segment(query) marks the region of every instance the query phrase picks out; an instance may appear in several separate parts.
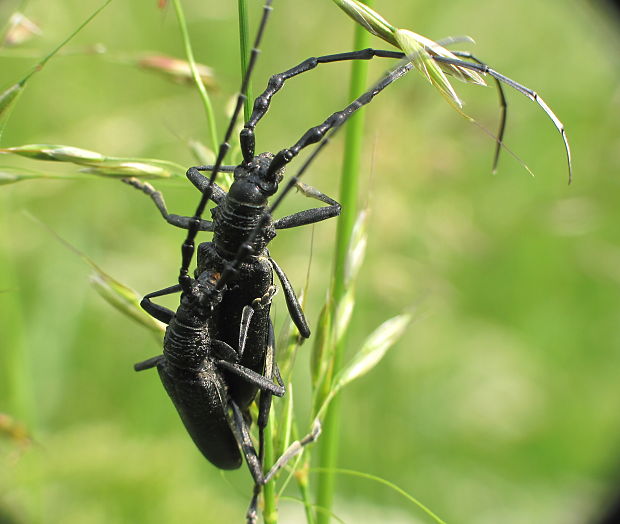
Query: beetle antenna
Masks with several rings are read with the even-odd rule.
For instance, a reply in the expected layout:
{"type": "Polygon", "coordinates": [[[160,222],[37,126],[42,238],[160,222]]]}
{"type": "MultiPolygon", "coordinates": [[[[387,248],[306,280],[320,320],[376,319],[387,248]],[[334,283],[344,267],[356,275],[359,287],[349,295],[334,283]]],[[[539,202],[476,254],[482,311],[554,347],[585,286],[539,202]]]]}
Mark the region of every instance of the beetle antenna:
{"type": "Polygon", "coordinates": [[[277,209],[285,197],[298,183],[305,172],[320,153],[328,144],[332,137],[357,110],[371,102],[373,98],[389,85],[409,72],[414,66],[410,59],[405,59],[396,67],[389,71],[373,86],[357,98],[343,110],[332,114],[324,123],[306,132],[293,148],[281,150],[273,159],[269,169],[278,170],[295,157],[300,150],[308,145],[319,142],[312,152],[307,158],[294,176],[289,179],[285,187],[279,194],[272,205],[264,210],[255,227],[247,239],[240,247],[236,254],[234,261],[227,265],[216,285],[220,290],[234,274],[238,266],[248,256],[248,250],[265,226],[273,212],[277,209]]]}
{"type": "Polygon", "coordinates": [[[248,66],[243,77],[235,108],[226,131],[223,141],[220,145],[215,163],[207,187],[203,193],[201,199],[191,220],[187,235],[182,247],[182,263],[179,275],[179,281],[187,280],[189,267],[195,251],[195,238],[199,229],[201,218],[207,204],[213,193],[214,184],[223,162],[224,158],[231,146],[229,142],[238,118],[247,97],[248,86],[259,52],[259,48],[267,22],[272,9],[272,0],[266,0],[258,31],[250,55],[248,66]]]}

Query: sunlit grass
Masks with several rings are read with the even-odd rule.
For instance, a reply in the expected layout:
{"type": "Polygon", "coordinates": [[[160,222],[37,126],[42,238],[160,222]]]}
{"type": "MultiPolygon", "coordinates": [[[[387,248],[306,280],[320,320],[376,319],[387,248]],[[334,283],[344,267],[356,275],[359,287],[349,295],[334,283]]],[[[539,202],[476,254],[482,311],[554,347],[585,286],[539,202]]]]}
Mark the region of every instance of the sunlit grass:
{"type": "MultiPolygon", "coordinates": [[[[426,313],[377,369],[344,392],[341,466],[385,477],[417,497],[448,522],[524,522],[534,515],[549,523],[592,514],[604,489],[608,465],[616,460],[616,415],[618,349],[617,192],[618,81],[609,63],[614,36],[568,5],[527,2],[515,6],[463,1],[449,4],[386,2],[380,12],[434,38],[465,33],[476,37],[475,53],[500,70],[541,92],[566,124],[574,145],[575,183],[567,190],[562,147],[543,115],[517,95],[511,96],[506,143],[533,168],[533,181],[515,161],[505,155],[495,178],[489,175],[494,143],[447,108],[423,81],[411,76],[371,105],[362,174],[362,200],[370,201],[369,246],[357,289],[358,310],[352,321],[351,348],[359,348],[370,327],[418,302],[426,313]],[[552,35],[552,49],[539,44],[552,35]]],[[[2,187],[0,360],[0,412],[19,399],[7,398],[7,345],[26,351],[28,394],[35,402],[35,441],[13,464],[13,441],[2,443],[3,508],[35,521],[39,502],[65,522],[143,522],[162,521],[211,522],[235,519],[243,512],[251,484],[245,468],[229,476],[234,488],[194,450],[156,378],[135,376],[131,364],[159,352],[159,345],[88,291],[88,269],[20,213],[24,207],[48,223],[113,275],[144,293],[174,283],[181,236],[162,221],[148,200],[115,181],[85,181],[40,180],[2,187]],[[35,483],[44,489],[37,501],[29,495],[35,483]]],[[[194,136],[208,144],[200,104],[192,91],[136,69],[121,68],[98,57],[69,56],[50,62],[18,101],[0,146],[35,143],[69,144],[120,157],[163,158],[184,166],[194,162],[185,142],[194,136]]],[[[269,76],[310,56],[350,49],[350,31],[333,5],[277,3],[255,82],[261,89],[269,76]]],[[[300,79],[281,95],[258,132],[259,149],[287,146],[347,100],[343,69],[334,65],[300,79]]],[[[73,45],[76,50],[97,41],[124,51],[152,50],[183,57],[174,17],[149,6],[115,3],[73,45]]],[[[213,105],[221,109],[237,88],[239,70],[234,7],[222,2],[209,9],[188,2],[185,7],[198,61],[213,67],[221,83],[213,105]]],[[[27,14],[44,30],[28,47],[40,56],[69,33],[88,14],[78,4],[30,2],[27,14]]],[[[341,478],[333,511],[346,520],[356,507],[407,506],[399,498],[367,481],[341,478]]],[[[306,310],[316,335],[317,316],[326,289],[334,226],[317,227],[306,310]]],[[[280,232],[271,249],[298,288],[304,281],[311,233],[280,232]]],[[[468,112],[493,130],[498,116],[494,91],[457,86],[468,112]]],[[[334,197],[338,179],[339,137],[309,174],[306,181],[334,197]]],[[[162,183],[170,211],[189,215],[197,202],[194,190],[162,183]]],[[[302,417],[311,409],[303,401],[310,344],[299,351],[294,378],[296,406],[302,417]]],[[[5,82],[20,78],[31,63],[2,58],[5,82]]],[[[287,314],[282,302],[273,307],[278,330],[287,314]]],[[[308,204],[302,197],[291,197],[286,209],[299,210],[308,204]]],[[[67,172],[55,164],[41,164],[53,174],[67,172]]],[[[373,79],[389,65],[371,64],[373,79]]],[[[16,159],[5,161],[10,169],[27,165],[16,159]]],[[[299,519],[304,509],[292,506],[299,519]]]]}

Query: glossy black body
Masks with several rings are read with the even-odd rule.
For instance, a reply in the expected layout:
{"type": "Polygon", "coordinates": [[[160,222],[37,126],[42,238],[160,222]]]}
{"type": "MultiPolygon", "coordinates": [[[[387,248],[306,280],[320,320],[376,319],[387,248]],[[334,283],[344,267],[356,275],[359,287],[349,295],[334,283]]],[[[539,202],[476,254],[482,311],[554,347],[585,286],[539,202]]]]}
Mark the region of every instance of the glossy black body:
{"type": "Polygon", "coordinates": [[[212,335],[208,329],[208,318],[203,308],[197,307],[187,296],[183,296],[179,307],[168,325],[165,336],[163,357],[156,366],[162,382],[192,440],[204,456],[217,467],[223,469],[235,469],[240,467],[242,460],[238,445],[229,424],[228,413],[229,397],[227,381],[222,372],[215,364],[212,335]]]}
{"type": "MultiPolygon", "coordinates": [[[[164,339],[164,352],[157,364],[159,376],[190,436],[200,451],[212,464],[222,469],[235,469],[241,465],[241,453],[230,426],[228,411],[229,406],[228,385],[222,372],[216,365],[216,360],[222,359],[215,349],[215,340],[209,330],[209,323],[215,304],[221,299],[221,293],[213,293],[212,287],[207,285],[204,290],[201,281],[207,281],[208,276],[205,272],[200,280],[195,281],[183,291],[178,309],[168,317],[168,325],[164,339]],[[208,296],[208,300],[203,300],[203,296],[208,296]],[[210,294],[202,295],[205,290],[210,294]]],[[[145,309],[156,307],[161,312],[162,308],[148,301],[145,309]]]]}
{"type": "Polygon", "coordinates": [[[251,385],[255,395],[257,390],[280,396],[284,395],[284,387],[273,384],[273,335],[269,329],[264,351],[264,360],[270,364],[259,373],[239,364],[240,353],[227,343],[215,337],[210,329],[214,314],[226,290],[216,288],[218,274],[204,271],[197,280],[186,276],[180,279],[180,284],[146,295],[140,304],[149,314],[167,324],[163,354],[135,365],[137,371],[157,367],[162,382],[191,438],[204,456],[217,467],[223,469],[234,469],[240,466],[243,453],[258,486],[262,481],[262,470],[258,456],[249,437],[248,423],[245,419],[244,412],[230,395],[229,381],[232,376],[251,385]],[[175,312],[153,302],[152,298],[178,292],[182,293],[179,307],[175,312]]]}
{"type": "MultiPolygon", "coordinates": [[[[214,337],[226,342],[234,348],[238,345],[240,327],[243,308],[257,298],[266,295],[273,284],[273,269],[266,256],[257,256],[240,265],[235,278],[230,281],[222,302],[215,308],[210,324],[210,329],[214,337]]],[[[270,306],[267,305],[261,309],[255,311],[248,331],[244,350],[239,363],[243,366],[263,375],[270,318],[270,306]]],[[[198,251],[199,265],[195,273],[199,274],[206,270],[219,273],[224,270],[226,262],[217,251],[214,241],[200,244],[198,251]]],[[[226,378],[232,396],[241,409],[245,409],[252,403],[257,391],[256,387],[231,374],[227,374],[226,378]]]]}
{"type": "MultiPolygon", "coordinates": [[[[253,232],[258,231],[249,243],[253,254],[246,257],[226,283],[227,291],[214,310],[209,327],[214,336],[234,347],[238,345],[243,308],[252,304],[255,299],[266,296],[273,285],[273,269],[266,246],[277,235],[270,216],[264,217],[268,197],[276,190],[283,174],[278,173],[268,181],[264,181],[264,175],[273,156],[269,153],[255,157],[250,165],[238,166],[235,170],[235,179],[227,194],[212,211],[214,235],[212,241],[201,243],[198,248],[196,276],[206,273],[223,274],[226,268],[236,257],[241,245],[248,242],[253,232]],[[263,226],[256,230],[262,216],[263,226]]],[[[265,353],[270,321],[270,304],[268,303],[259,309],[255,309],[240,361],[241,365],[261,374],[264,370],[265,353]]],[[[257,388],[237,377],[226,374],[232,396],[242,410],[249,406],[256,395],[257,388]]]]}

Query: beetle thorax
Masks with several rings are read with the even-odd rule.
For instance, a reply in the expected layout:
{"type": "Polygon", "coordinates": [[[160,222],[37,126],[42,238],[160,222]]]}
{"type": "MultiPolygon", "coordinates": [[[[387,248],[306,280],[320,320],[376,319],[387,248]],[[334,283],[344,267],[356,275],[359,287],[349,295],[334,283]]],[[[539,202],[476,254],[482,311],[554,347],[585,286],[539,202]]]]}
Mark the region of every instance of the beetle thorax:
{"type": "Polygon", "coordinates": [[[263,153],[254,157],[251,162],[241,164],[235,169],[234,180],[223,202],[212,211],[214,222],[214,234],[213,241],[219,253],[226,258],[230,258],[236,254],[243,243],[250,242],[253,248],[254,255],[260,255],[265,249],[268,243],[275,235],[271,217],[265,213],[268,208],[268,198],[275,194],[283,177],[283,169],[271,174],[269,168],[274,155],[270,153],[263,153]]]}

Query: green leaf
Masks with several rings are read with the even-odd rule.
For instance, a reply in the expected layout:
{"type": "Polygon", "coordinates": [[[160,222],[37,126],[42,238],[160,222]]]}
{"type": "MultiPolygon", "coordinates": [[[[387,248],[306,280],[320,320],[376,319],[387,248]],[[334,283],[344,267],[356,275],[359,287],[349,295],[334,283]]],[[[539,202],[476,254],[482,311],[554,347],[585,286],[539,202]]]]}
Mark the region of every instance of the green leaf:
{"type": "Polygon", "coordinates": [[[23,91],[24,87],[23,83],[18,83],[13,85],[4,91],[0,96],[0,118],[2,118],[5,114],[13,105],[19,97],[23,91]]]}
{"type": "Polygon", "coordinates": [[[332,0],[352,18],[369,32],[402,50],[408,57],[421,74],[456,108],[462,108],[462,103],[445,75],[450,74],[463,81],[481,85],[486,85],[485,81],[478,73],[454,64],[437,63],[433,59],[433,55],[457,60],[456,56],[438,43],[430,39],[406,29],[398,29],[388,22],[379,14],[358,0],[332,0]]]}
{"type": "Polygon", "coordinates": [[[124,158],[106,156],[100,153],[76,147],[64,145],[40,144],[26,144],[28,145],[17,146],[0,149],[0,153],[13,154],[31,159],[47,161],[65,162],[87,167],[81,172],[108,177],[121,177],[160,178],[182,177],[185,171],[183,167],[171,162],[158,159],[124,158]]]}
{"type": "Polygon", "coordinates": [[[30,432],[24,423],[5,413],[0,413],[0,436],[7,438],[15,442],[21,446],[27,446],[32,443],[32,438],[30,432]]]}
{"type": "Polygon", "coordinates": [[[347,257],[345,264],[345,287],[352,285],[357,276],[365,258],[367,243],[367,230],[368,210],[362,210],[359,214],[352,230],[347,257]]]}
{"type": "Polygon", "coordinates": [[[289,381],[286,385],[286,394],[284,398],[284,405],[282,408],[282,415],[279,419],[278,427],[279,429],[277,436],[276,446],[276,451],[275,455],[279,457],[290,444],[293,429],[294,411],[294,395],[293,384],[289,381]]]}
{"type": "Polygon", "coordinates": [[[32,21],[26,17],[23,13],[16,11],[11,16],[8,22],[8,27],[0,46],[7,47],[15,47],[23,44],[27,42],[36,35],[41,35],[42,33],[39,27],[32,21]]]}
{"type": "Polygon", "coordinates": [[[407,314],[402,314],[386,321],[382,324],[367,338],[359,352],[354,357],[337,375],[334,380],[334,389],[338,391],[354,380],[364,375],[378,364],[386,354],[389,348],[393,346],[403,334],[405,330],[411,322],[411,315],[407,314]]]}
{"type": "Polygon", "coordinates": [[[411,314],[402,314],[386,321],[382,324],[367,338],[362,347],[354,357],[334,378],[331,389],[320,401],[320,408],[319,403],[315,401],[314,413],[315,417],[314,422],[319,424],[330,403],[340,391],[343,388],[354,380],[366,374],[378,364],[392,346],[402,335],[412,319],[411,314]]]}
{"type": "Polygon", "coordinates": [[[334,322],[334,343],[338,345],[346,332],[352,316],[355,304],[354,288],[351,286],[346,290],[345,294],[337,305],[334,322]]]}
{"type": "Polygon", "coordinates": [[[317,329],[314,338],[314,343],[310,359],[311,377],[313,389],[317,389],[324,379],[327,373],[330,359],[329,348],[332,347],[331,336],[332,315],[331,312],[331,302],[326,302],[321,310],[317,324],[317,329]]]}
{"type": "Polygon", "coordinates": [[[439,65],[433,61],[425,46],[419,41],[416,34],[406,30],[398,30],[395,36],[398,45],[407,56],[411,58],[414,65],[431,84],[437,88],[440,92],[451,104],[462,107],[462,103],[439,65]]]}
{"type": "MultiPolygon", "coordinates": [[[[447,524],[443,520],[417,499],[395,484],[380,477],[366,473],[352,470],[337,468],[332,468],[331,471],[338,474],[348,475],[370,480],[385,485],[417,506],[438,524],[447,524]]],[[[325,471],[325,468],[312,468],[311,472],[321,472],[325,471]]]]}
{"type": "MultiPolygon", "coordinates": [[[[148,54],[138,58],[136,62],[139,67],[158,73],[180,84],[185,84],[194,85],[194,72],[189,62],[171,56],[163,55],[148,54]]],[[[196,72],[207,90],[214,90],[216,86],[213,69],[203,64],[195,63],[196,72]]]]}

